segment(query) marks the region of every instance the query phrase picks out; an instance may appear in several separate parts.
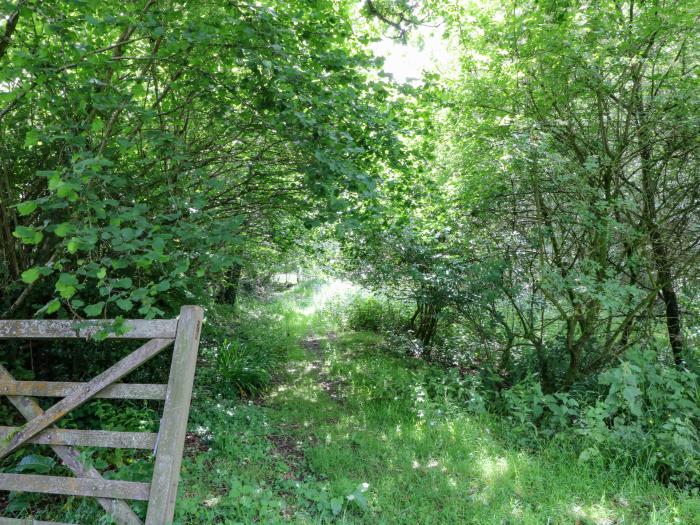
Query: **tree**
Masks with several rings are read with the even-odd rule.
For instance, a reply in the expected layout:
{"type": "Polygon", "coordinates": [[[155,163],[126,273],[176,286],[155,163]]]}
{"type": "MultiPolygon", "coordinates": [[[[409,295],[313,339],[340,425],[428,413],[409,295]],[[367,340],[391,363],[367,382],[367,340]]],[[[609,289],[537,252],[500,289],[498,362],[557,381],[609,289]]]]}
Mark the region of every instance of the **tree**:
{"type": "Polygon", "coordinates": [[[659,301],[663,306],[669,348],[677,365],[685,358],[677,286],[691,278],[698,259],[697,217],[698,117],[697,80],[689,73],[698,59],[696,5],[653,2],[599,2],[589,3],[528,2],[471,10],[449,5],[442,11],[459,35],[463,50],[463,80],[456,91],[451,118],[454,144],[450,158],[462,184],[465,222],[483,221],[481,230],[496,248],[491,256],[508,264],[501,290],[516,323],[507,328],[540,356],[542,381],[569,386],[583,375],[599,370],[634,344],[653,344],[659,301]],[[561,375],[547,379],[553,363],[560,362],[559,347],[569,360],[561,375]],[[478,23],[479,31],[465,31],[478,23]]]}
{"type": "Polygon", "coordinates": [[[183,4],[145,0],[141,2],[4,2],[2,9],[10,13],[3,30],[0,82],[0,214],[2,218],[0,280],[5,292],[0,303],[1,317],[40,313],[90,317],[138,311],[139,316],[161,316],[171,289],[202,288],[198,281],[217,278],[244,260],[254,265],[256,247],[261,242],[284,246],[283,227],[320,224],[372,194],[378,159],[388,163],[398,149],[387,105],[390,87],[369,79],[375,63],[352,33],[348,1],[285,2],[202,2],[183,4]]]}

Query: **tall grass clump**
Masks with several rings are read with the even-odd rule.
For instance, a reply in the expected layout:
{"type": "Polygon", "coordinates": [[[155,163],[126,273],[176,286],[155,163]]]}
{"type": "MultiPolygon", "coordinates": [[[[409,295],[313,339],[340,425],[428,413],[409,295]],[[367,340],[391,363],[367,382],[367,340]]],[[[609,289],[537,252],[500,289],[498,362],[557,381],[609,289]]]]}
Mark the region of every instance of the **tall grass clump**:
{"type": "Polygon", "coordinates": [[[234,339],[230,340],[226,339],[221,344],[217,350],[216,357],[216,366],[217,382],[222,390],[228,389],[234,391],[242,397],[250,397],[258,394],[270,385],[273,374],[279,365],[280,359],[278,354],[252,343],[234,339]]]}

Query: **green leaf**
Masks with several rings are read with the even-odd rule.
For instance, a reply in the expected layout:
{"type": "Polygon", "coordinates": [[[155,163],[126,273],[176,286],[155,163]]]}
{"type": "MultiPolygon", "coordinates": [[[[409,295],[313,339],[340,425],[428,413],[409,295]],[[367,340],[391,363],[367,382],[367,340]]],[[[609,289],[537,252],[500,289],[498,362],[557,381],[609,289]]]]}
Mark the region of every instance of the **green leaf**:
{"type": "Polygon", "coordinates": [[[64,182],[56,188],[56,192],[59,197],[64,198],[72,202],[73,201],[77,200],[78,196],[77,192],[80,188],[80,186],[74,183],[64,182]]]}
{"type": "Polygon", "coordinates": [[[106,276],[106,272],[107,274],[106,268],[102,267],[96,273],[97,278],[100,279],[104,279],[106,276]]]}
{"type": "Polygon", "coordinates": [[[77,291],[75,287],[67,285],[56,285],[56,289],[59,293],[64,299],[70,299],[76,292],[77,291]]]}
{"type": "Polygon", "coordinates": [[[121,309],[125,311],[130,311],[133,307],[133,302],[127,299],[120,299],[116,301],[117,306],[121,309]]]}
{"type": "Polygon", "coordinates": [[[24,146],[27,147],[36,145],[39,141],[40,136],[38,131],[34,129],[33,129],[29,131],[28,131],[25,137],[25,139],[24,146]]]}
{"type": "Polygon", "coordinates": [[[38,268],[34,267],[24,271],[21,275],[22,281],[28,284],[35,282],[40,276],[40,272],[38,268]]]}
{"type": "Polygon", "coordinates": [[[334,516],[338,516],[341,513],[343,505],[343,500],[340,498],[332,498],[330,502],[332,512],[334,516]]]}
{"type": "Polygon", "coordinates": [[[370,486],[364,482],[363,484],[359,485],[354,492],[346,497],[347,500],[356,504],[362,509],[366,509],[368,502],[366,497],[364,494],[370,486]]]}
{"type": "Polygon", "coordinates": [[[65,299],[70,299],[76,292],[79,284],[77,279],[74,275],[66,273],[62,273],[59,277],[55,287],[61,296],[65,299]]]}
{"type": "Polygon", "coordinates": [[[627,385],[623,388],[622,393],[628,405],[630,411],[634,416],[641,417],[642,413],[641,407],[639,401],[639,396],[642,392],[636,387],[627,385]]]}
{"type": "Polygon", "coordinates": [[[128,261],[124,259],[113,259],[111,263],[113,269],[120,269],[127,268],[128,266],[128,261]]]}
{"type": "Polygon", "coordinates": [[[165,240],[161,237],[156,237],[153,241],[153,249],[158,252],[161,253],[163,252],[165,245],[165,240]]]}
{"type": "Polygon", "coordinates": [[[600,455],[600,453],[597,449],[593,447],[589,447],[582,451],[579,456],[578,461],[579,464],[583,464],[600,455]]]}
{"type": "Polygon", "coordinates": [[[143,85],[139,83],[137,83],[133,85],[131,89],[131,93],[132,97],[136,98],[140,98],[146,95],[146,91],[143,85]]]}
{"type": "Polygon", "coordinates": [[[133,283],[132,279],[127,277],[119,279],[118,280],[114,282],[113,287],[115,288],[128,289],[132,287],[133,283]]]}
{"type": "Polygon", "coordinates": [[[53,299],[53,300],[49,302],[46,306],[46,312],[49,314],[56,312],[60,307],[61,305],[60,301],[57,299],[53,299]]]}
{"type": "Polygon", "coordinates": [[[77,238],[73,238],[68,242],[67,247],[67,249],[69,253],[73,254],[77,252],[80,246],[80,242],[77,238]]]}
{"type": "Polygon", "coordinates": [[[38,205],[37,201],[27,201],[17,205],[17,209],[20,215],[24,216],[28,215],[32,213],[37,209],[38,205]]]}
{"type": "Polygon", "coordinates": [[[101,314],[103,310],[105,304],[102,300],[100,302],[86,306],[83,311],[90,317],[95,317],[101,314]]]}
{"type": "Polygon", "coordinates": [[[51,172],[46,172],[48,177],[48,190],[54,191],[61,187],[64,183],[64,182],[59,173],[55,171],[49,171],[51,172]]]}
{"type": "Polygon", "coordinates": [[[94,132],[100,132],[104,129],[104,125],[103,121],[99,118],[97,118],[92,122],[91,126],[91,130],[94,132]]]}
{"type": "Polygon", "coordinates": [[[64,237],[73,231],[73,226],[69,223],[65,222],[57,225],[54,231],[54,234],[60,237],[64,237]]]}
{"type": "Polygon", "coordinates": [[[131,294],[131,299],[135,300],[136,301],[141,301],[146,297],[148,293],[147,289],[142,287],[132,291],[131,294]]]}
{"type": "Polygon", "coordinates": [[[18,226],[13,233],[13,236],[20,239],[24,244],[36,245],[40,243],[43,238],[43,232],[30,227],[18,226]]]}
{"type": "Polygon", "coordinates": [[[78,286],[78,279],[76,276],[71,273],[62,273],[62,274],[58,276],[58,282],[62,284],[68,284],[74,286],[78,286]]]}
{"type": "Polygon", "coordinates": [[[32,472],[41,474],[45,474],[51,471],[51,470],[56,464],[55,460],[52,458],[36,454],[32,454],[27,456],[23,457],[15,469],[18,472],[32,472]]]}

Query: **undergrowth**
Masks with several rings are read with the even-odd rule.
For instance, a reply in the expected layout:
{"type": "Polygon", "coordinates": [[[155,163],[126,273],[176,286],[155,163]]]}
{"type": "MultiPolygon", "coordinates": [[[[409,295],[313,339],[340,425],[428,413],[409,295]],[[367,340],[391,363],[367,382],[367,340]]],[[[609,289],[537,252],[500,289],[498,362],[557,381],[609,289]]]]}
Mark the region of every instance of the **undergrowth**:
{"type": "MultiPolygon", "coordinates": [[[[636,370],[638,399],[619,389],[629,379],[609,377],[612,398],[599,400],[619,407],[603,427],[583,425],[576,399],[543,394],[526,382],[495,397],[484,390],[479,377],[425,362],[413,348],[386,334],[400,316],[377,322],[376,331],[353,331],[354,288],[341,283],[308,282],[286,291],[278,291],[263,299],[244,297],[237,311],[221,306],[209,310],[198,367],[176,515],[176,524],[440,524],[609,525],[626,523],[643,525],[700,524],[700,500],[690,492],[657,482],[658,466],[647,461],[633,461],[628,453],[614,454],[611,438],[584,454],[597,439],[595,432],[619,433],[622,440],[628,426],[640,423],[638,411],[656,410],[654,418],[681,402],[672,389],[650,396],[659,381],[648,371],[636,370]]],[[[14,499],[14,517],[106,524],[95,504],[88,499],[43,497],[22,501],[14,499]]],[[[149,458],[87,450],[83,453],[112,478],[147,479],[149,458]]],[[[123,429],[136,420],[146,430],[158,421],[154,406],[131,407],[137,412],[121,413],[103,401],[100,417],[123,429]]],[[[37,458],[49,456],[39,447],[37,457],[18,467],[29,472],[60,474],[60,466],[37,458]]]]}

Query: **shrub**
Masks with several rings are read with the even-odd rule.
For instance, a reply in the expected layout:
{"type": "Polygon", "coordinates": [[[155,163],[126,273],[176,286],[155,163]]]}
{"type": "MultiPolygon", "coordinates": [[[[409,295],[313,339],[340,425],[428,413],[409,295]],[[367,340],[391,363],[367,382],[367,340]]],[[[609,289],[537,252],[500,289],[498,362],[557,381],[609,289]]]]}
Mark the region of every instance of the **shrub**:
{"type": "Polygon", "coordinates": [[[373,296],[358,296],[353,299],[348,308],[347,321],[348,328],[355,330],[373,331],[378,332],[396,329],[405,324],[405,320],[402,311],[401,305],[389,301],[385,299],[380,299],[373,296]]]}
{"type": "Polygon", "coordinates": [[[685,487],[700,485],[700,381],[695,373],[663,365],[654,351],[634,351],[617,366],[599,374],[598,381],[603,390],[593,399],[567,393],[543,394],[539,381],[529,378],[502,392],[495,407],[511,421],[522,445],[534,446],[541,437],[575,438],[581,449],[580,460],[587,461],[596,458],[608,461],[627,461],[653,469],[662,481],[685,487]]]}
{"type": "Polygon", "coordinates": [[[540,382],[531,377],[502,392],[497,399],[497,406],[515,426],[516,432],[519,436],[521,444],[534,445],[539,437],[549,438],[571,429],[580,414],[579,403],[572,395],[565,393],[543,394],[540,382]]]}
{"type": "Polygon", "coordinates": [[[351,303],[348,314],[348,326],[354,330],[380,331],[383,325],[383,310],[382,305],[375,297],[358,297],[351,303]]]}
{"type": "Polygon", "coordinates": [[[270,384],[303,333],[298,319],[299,315],[281,300],[269,303],[242,293],[239,300],[240,310],[226,305],[214,305],[207,312],[207,322],[203,334],[197,378],[199,389],[211,390],[216,394],[229,398],[238,396],[249,397],[259,395],[270,384]]]}
{"type": "Polygon", "coordinates": [[[630,353],[626,361],[600,375],[599,382],[607,388],[607,396],[588,408],[581,420],[579,432],[586,437],[589,445],[582,459],[599,454],[608,458],[618,457],[623,454],[633,461],[643,462],[656,470],[662,480],[683,486],[700,484],[700,383],[697,375],[689,371],[665,366],[659,362],[657,355],[651,351],[630,353]]]}

